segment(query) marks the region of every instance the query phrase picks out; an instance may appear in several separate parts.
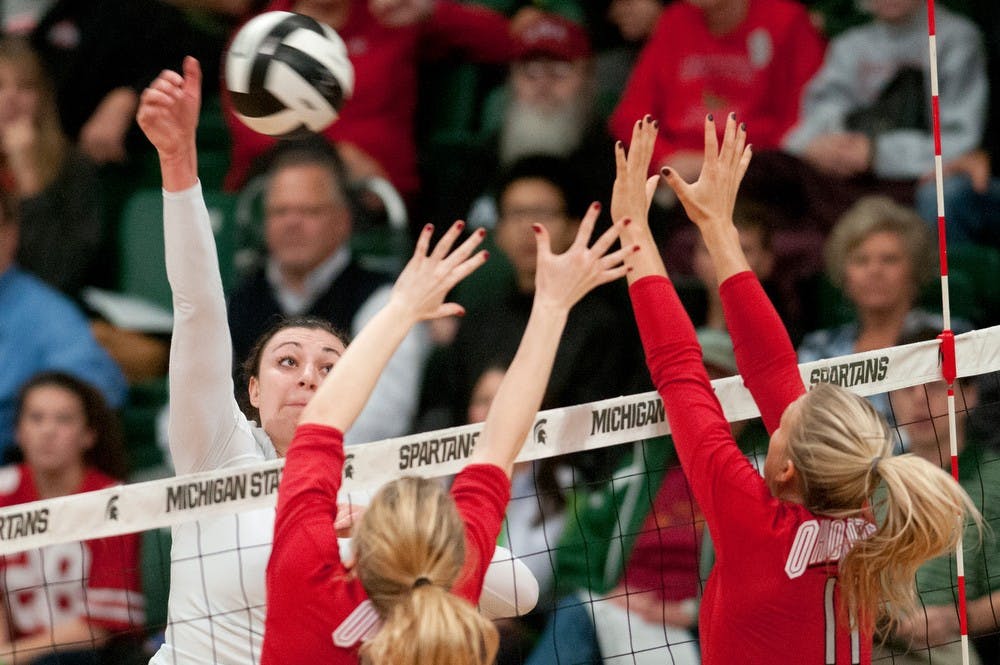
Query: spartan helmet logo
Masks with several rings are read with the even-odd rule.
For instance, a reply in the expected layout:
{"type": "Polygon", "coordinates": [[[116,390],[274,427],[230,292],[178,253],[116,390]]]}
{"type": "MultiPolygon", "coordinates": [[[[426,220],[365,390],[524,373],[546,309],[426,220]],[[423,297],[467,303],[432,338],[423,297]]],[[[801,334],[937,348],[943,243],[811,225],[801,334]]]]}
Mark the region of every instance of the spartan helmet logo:
{"type": "Polygon", "coordinates": [[[346,454],[344,468],[343,472],[346,479],[352,479],[354,471],[353,467],[353,463],[354,453],[346,454]]]}
{"type": "Polygon", "coordinates": [[[109,500],[106,506],[105,517],[107,520],[118,521],[118,511],[117,502],[119,498],[119,495],[115,494],[109,500]]]}
{"type": "Polygon", "coordinates": [[[536,422],[533,427],[533,438],[535,443],[543,445],[547,443],[547,434],[544,426],[547,424],[547,419],[542,418],[536,422]]]}

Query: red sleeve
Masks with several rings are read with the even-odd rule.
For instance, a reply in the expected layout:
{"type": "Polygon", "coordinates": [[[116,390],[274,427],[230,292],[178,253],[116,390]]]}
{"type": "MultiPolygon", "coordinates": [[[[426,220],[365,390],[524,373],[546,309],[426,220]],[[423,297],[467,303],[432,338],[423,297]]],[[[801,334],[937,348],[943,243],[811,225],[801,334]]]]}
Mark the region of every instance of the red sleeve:
{"type": "Polygon", "coordinates": [[[697,503],[701,506],[714,537],[721,541],[742,523],[754,524],[754,508],[762,508],[774,501],[763,480],[738,448],[707,376],[694,329],[669,280],[664,277],[653,276],[641,279],[630,286],[630,294],[650,373],[663,401],[677,452],[697,503]],[[733,521],[733,506],[740,506],[740,516],[733,521]]]}
{"type": "Polygon", "coordinates": [[[466,467],[457,475],[450,491],[465,527],[466,560],[463,570],[452,590],[453,593],[467,599],[474,604],[478,604],[485,575],[491,560],[510,497],[511,489],[510,479],[501,468],[491,464],[473,464],[466,467]]]}
{"type": "Polygon", "coordinates": [[[738,368],[759,409],[768,432],[772,432],[778,427],[781,416],[787,406],[806,391],[797,366],[797,356],[782,322],[756,276],[748,270],[730,277],[721,284],[720,292],[727,324],[733,343],[738,368]]]}
{"type": "Polygon", "coordinates": [[[139,554],[140,537],[137,533],[87,541],[92,559],[86,595],[88,623],[114,633],[127,632],[143,628],[145,624],[144,601],[140,587],[139,554]]]}
{"type": "MultiPolygon", "coordinates": [[[[668,112],[662,83],[665,76],[664,71],[671,67],[673,59],[669,48],[664,48],[664,44],[670,47],[669,22],[665,20],[671,12],[663,11],[654,32],[643,49],[631,73],[618,105],[609,119],[609,128],[612,136],[628,145],[636,121],[648,114],[659,119],[665,129],[664,119],[668,112]]],[[[667,157],[677,151],[677,146],[666,139],[662,128],[657,137],[650,164],[650,170],[657,170],[667,157]]]]}
{"type": "Polygon", "coordinates": [[[339,564],[339,553],[334,525],[337,508],[337,494],[341,484],[344,461],[343,434],[337,429],[315,424],[306,424],[298,427],[288,452],[279,488],[271,558],[268,565],[268,581],[273,573],[282,584],[292,584],[293,579],[306,579],[313,571],[315,566],[339,564]]]}
{"type": "Polygon", "coordinates": [[[438,57],[450,50],[457,50],[473,61],[491,63],[504,63],[514,59],[515,43],[510,31],[508,19],[503,15],[486,7],[461,4],[448,0],[437,0],[432,16],[424,23],[421,37],[425,56],[438,57]]]}

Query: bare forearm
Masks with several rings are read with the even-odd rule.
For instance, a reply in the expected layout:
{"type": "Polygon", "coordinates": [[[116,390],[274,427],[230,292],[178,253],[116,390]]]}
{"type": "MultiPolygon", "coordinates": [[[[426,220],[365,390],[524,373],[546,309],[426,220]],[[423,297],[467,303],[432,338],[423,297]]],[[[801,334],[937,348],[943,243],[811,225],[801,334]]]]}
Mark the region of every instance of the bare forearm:
{"type": "Polygon", "coordinates": [[[51,631],[34,636],[19,639],[3,647],[0,654],[5,663],[22,665],[33,662],[39,658],[56,653],[78,650],[102,648],[109,636],[106,630],[95,627],[80,618],[56,625],[51,631]]]}
{"type": "Polygon", "coordinates": [[[491,405],[484,427],[481,441],[473,458],[474,462],[496,464],[510,473],[542,402],[569,310],[540,303],[536,300],[518,350],[491,405]]]}
{"type": "Polygon", "coordinates": [[[974,636],[996,631],[1000,624],[1000,591],[996,591],[991,594],[981,597],[969,602],[967,606],[969,633],[974,636]]]}

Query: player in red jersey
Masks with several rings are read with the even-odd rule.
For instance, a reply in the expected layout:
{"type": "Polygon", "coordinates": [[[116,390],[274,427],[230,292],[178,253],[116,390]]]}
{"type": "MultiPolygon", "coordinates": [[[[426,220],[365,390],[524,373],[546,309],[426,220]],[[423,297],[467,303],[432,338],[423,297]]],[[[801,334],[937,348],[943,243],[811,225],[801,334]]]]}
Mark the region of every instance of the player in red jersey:
{"type": "MultiPolygon", "coordinates": [[[[139,587],[139,534],[131,534],[78,542],[58,544],[0,557],[0,587],[3,597],[0,625],[0,663],[52,662],[125,663],[130,656],[139,656],[138,633],[144,626],[144,602],[139,587]]],[[[25,462],[0,468],[0,508],[118,485],[125,472],[121,433],[108,406],[94,387],[60,371],[38,374],[21,388],[17,406],[15,438],[25,462]]]]}
{"type": "Polygon", "coordinates": [[[703,663],[870,663],[874,620],[908,613],[914,608],[914,572],[926,560],[954,548],[961,535],[962,513],[979,514],[951,476],[914,455],[893,455],[888,426],[867,401],[839,387],[821,384],[806,393],[787,333],[745,260],[731,216],[739,184],[751,157],[744,127],[730,114],[721,151],[712,116],[706,118],[704,164],[697,182],[689,185],[667,168],[663,175],[702,234],[713,261],[740,371],[758,406],[771,437],[762,479],[737,447],[704,370],[695,332],[671,285],[645,221],[656,178],[646,178],[657,126],[648,116],[636,124],[627,156],[620,143],[616,149],[618,172],[612,203],[613,219],[630,218],[622,242],[649,249],[630,256],[630,292],[650,371],[663,400],[680,460],[712,534],[717,556],[699,611],[703,663]]]}
{"type": "Polygon", "coordinates": [[[356,564],[350,569],[341,561],[334,529],[344,456],[342,433],[352,425],[394,349],[417,321],[460,313],[459,305],[442,302],[450,287],[484,261],[481,253],[469,258],[479,234],[448,254],[461,229],[456,223],[428,255],[430,227],[423,229],[414,255],[394,286],[391,299],[350,345],[304,410],[289,451],[279,492],[273,548],[267,572],[268,609],[262,664],[371,663],[458,665],[486,665],[494,660],[498,639],[495,629],[475,609],[510,495],[512,464],[529,432],[542,398],[570,307],[594,287],[625,275],[624,249],[608,252],[619,233],[614,226],[587,247],[600,207],[595,202],[584,216],[572,247],[561,255],[552,255],[546,226],[535,224],[537,254],[536,291],[532,311],[519,348],[496,395],[470,461],[446,493],[437,481],[408,477],[391,482],[377,493],[352,535],[356,564]]]}

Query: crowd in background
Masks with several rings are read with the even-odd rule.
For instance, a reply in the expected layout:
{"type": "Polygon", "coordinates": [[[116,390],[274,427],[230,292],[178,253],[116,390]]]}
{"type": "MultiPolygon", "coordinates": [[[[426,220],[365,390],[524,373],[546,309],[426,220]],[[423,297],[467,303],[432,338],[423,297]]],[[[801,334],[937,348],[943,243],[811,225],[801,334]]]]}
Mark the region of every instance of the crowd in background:
{"type": "MultiPolygon", "coordinates": [[[[233,376],[253,357],[252,342],[281,316],[316,316],[353,335],[386,300],[394,272],[426,222],[443,229],[456,218],[489,230],[490,262],[455,290],[467,316],[415,328],[394,358],[347,443],[359,443],[481,420],[526,325],[534,288],[534,223],[547,226],[555,251],[569,247],[587,205],[610,199],[615,141],[628,141],[634,121],[649,113],[660,122],[652,172],[666,165],[691,182],[700,172],[704,115],[735,113],[747,126],[755,151],[734,219],[744,250],[787,325],[803,361],[884,348],[941,326],[936,244],[938,230],[925,0],[536,0],[404,0],[0,0],[0,451],[5,462],[32,468],[22,420],[31,379],[41,372],[64,372],[96,387],[126,426],[115,475],[136,479],[167,473],[157,422],[168,402],[165,382],[170,332],[156,156],[134,121],[141,90],[164,68],[179,69],[183,55],[196,55],[206,73],[199,139],[201,185],[213,212],[234,345],[233,376]],[[309,14],[340,32],[356,70],[356,88],[337,122],[314,138],[282,141],[254,134],[235,117],[218,73],[233,32],[251,16],[272,8],[309,14]]],[[[504,626],[501,660],[520,662],[541,632],[549,646],[590,644],[596,659],[618,648],[612,636],[634,621],[636,636],[671,626],[674,643],[694,640],[703,535],[689,528],[698,516],[668,444],[643,442],[541,462],[517,471],[505,539],[530,564],[543,586],[542,613],[504,626]],[[572,616],[582,594],[607,600],[598,615],[546,625],[547,616],[572,616]],[[643,509],[624,516],[621,506],[635,477],[656,479],[641,486],[643,509]],[[588,538],[605,543],[601,564],[573,559],[588,538]],[[628,537],[608,549],[614,519],[628,522],[628,537]],[[556,580],[545,548],[570,543],[556,558],[556,580]]],[[[990,167],[1000,148],[1000,10],[992,0],[938,2],[937,39],[944,184],[955,331],[1000,324],[1000,184],[990,167]]],[[[623,284],[610,284],[587,296],[570,314],[543,407],[565,406],[652,389],[623,284]]],[[[710,260],[666,185],[658,188],[651,217],[664,258],[700,334],[706,362],[718,377],[736,373],[710,260]]],[[[918,418],[909,395],[873,398],[908,444],[926,434],[903,427],[918,418]]],[[[735,424],[749,454],[767,440],[758,426],[735,424]]],[[[995,460],[984,428],[974,429],[975,463],[995,460]]],[[[1000,581],[986,572],[975,592],[988,598],[1000,581]]],[[[897,642],[928,640],[913,626],[903,626],[897,642]]],[[[967,402],[988,403],[996,386],[983,385],[967,402]]],[[[91,489],[65,484],[38,499],[91,489]]],[[[86,467],[77,454],[71,464],[79,481],[86,467]]],[[[552,662],[542,648],[530,662],[552,662]]],[[[13,637],[0,630],[0,653],[13,637]]]]}

